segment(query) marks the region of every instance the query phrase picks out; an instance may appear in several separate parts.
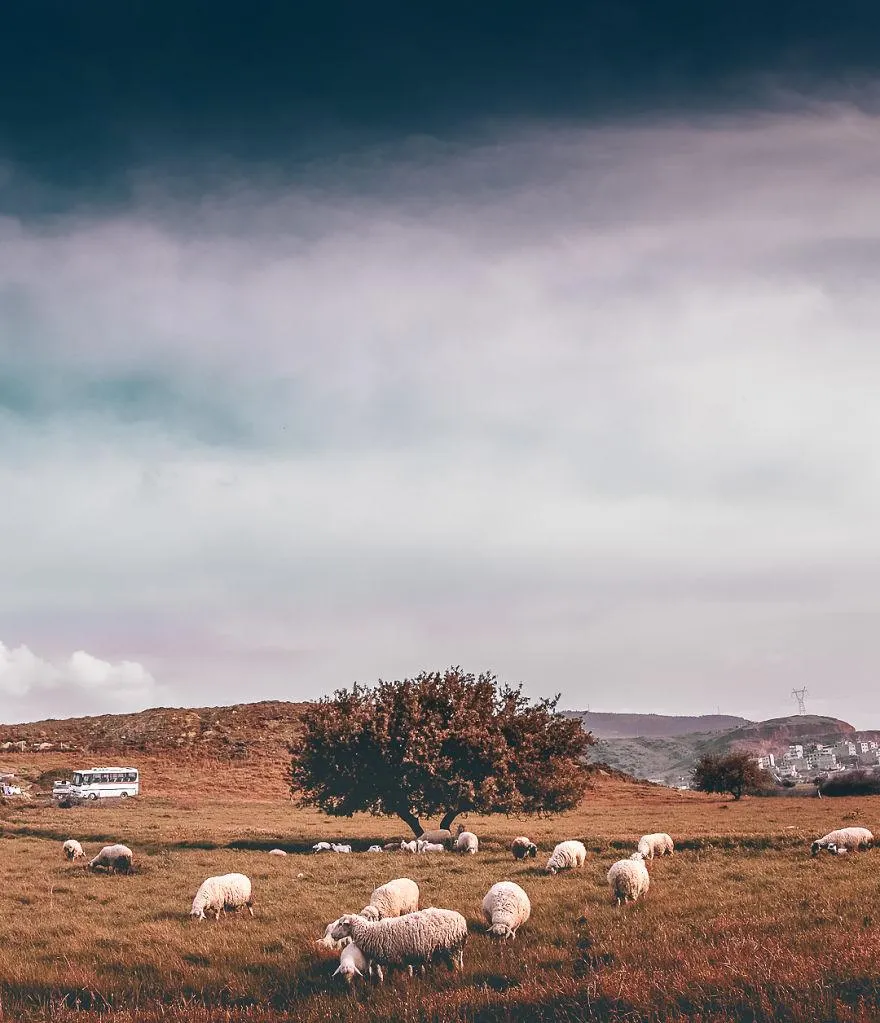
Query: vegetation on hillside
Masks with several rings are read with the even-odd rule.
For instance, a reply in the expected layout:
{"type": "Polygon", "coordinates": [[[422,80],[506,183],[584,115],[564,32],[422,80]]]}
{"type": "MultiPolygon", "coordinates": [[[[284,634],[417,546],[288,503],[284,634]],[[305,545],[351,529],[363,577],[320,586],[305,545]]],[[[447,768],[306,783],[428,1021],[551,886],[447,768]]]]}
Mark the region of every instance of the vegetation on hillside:
{"type": "Polygon", "coordinates": [[[695,790],[708,793],[729,794],[737,801],[747,792],[758,792],[772,783],[770,777],[759,768],[751,754],[747,752],[733,752],[727,754],[717,755],[707,754],[699,759],[694,769],[692,786],[695,790]]]}
{"type": "Polygon", "coordinates": [[[585,758],[593,739],[577,722],[556,712],[556,700],[527,701],[520,687],[499,684],[490,672],[476,676],[455,666],[442,672],[425,672],[410,680],[379,682],[375,687],[353,686],[306,708],[302,716],[302,730],[291,744],[291,783],[293,795],[305,806],[315,806],[334,816],[348,816],[359,811],[399,817],[419,836],[423,819],[441,815],[440,827],[449,828],[459,813],[474,812],[530,814],[562,812],[579,805],[590,777],[585,758]]]}

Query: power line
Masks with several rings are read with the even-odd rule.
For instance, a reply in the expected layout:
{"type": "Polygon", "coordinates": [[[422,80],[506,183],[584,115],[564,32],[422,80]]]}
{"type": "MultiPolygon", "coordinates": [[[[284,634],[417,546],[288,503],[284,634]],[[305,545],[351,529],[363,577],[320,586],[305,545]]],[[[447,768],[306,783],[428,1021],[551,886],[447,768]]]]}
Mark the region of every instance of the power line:
{"type": "Polygon", "coordinates": [[[797,702],[799,715],[806,715],[805,701],[805,697],[808,691],[806,687],[800,688],[802,689],[793,688],[791,695],[797,702]]]}

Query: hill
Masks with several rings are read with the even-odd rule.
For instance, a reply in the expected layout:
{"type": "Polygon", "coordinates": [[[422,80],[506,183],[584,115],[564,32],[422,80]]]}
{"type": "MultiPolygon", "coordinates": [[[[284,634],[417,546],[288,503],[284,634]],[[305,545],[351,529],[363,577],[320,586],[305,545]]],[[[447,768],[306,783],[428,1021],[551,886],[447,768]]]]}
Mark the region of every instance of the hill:
{"type": "Polygon", "coordinates": [[[734,729],[752,724],[748,719],[731,715],[675,716],[671,715],[581,711],[567,711],[565,716],[580,717],[584,728],[590,731],[595,738],[608,739],[645,737],[669,737],[734,729]]]}

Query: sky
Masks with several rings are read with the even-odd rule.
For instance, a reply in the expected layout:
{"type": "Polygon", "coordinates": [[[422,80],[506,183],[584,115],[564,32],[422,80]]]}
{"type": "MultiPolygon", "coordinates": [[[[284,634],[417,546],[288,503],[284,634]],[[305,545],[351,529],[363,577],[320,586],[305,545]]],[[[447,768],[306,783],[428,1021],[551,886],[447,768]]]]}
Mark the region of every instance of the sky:
{"type": "Polygon", "coordinates": [[[874,451],[880,430],[880,176],[880,12],[865,2],[734,4],[632,0],[545,5],[318,5],[30,0],[5,12],[0,65],[0,720],[318,696],[342,686],[457,664],[520,683],[533,698],[561,693],[563,708],[772,717],[795,711],[791,688],[807,686],[807,710],[880,728],[880,464],[874,451]]]}

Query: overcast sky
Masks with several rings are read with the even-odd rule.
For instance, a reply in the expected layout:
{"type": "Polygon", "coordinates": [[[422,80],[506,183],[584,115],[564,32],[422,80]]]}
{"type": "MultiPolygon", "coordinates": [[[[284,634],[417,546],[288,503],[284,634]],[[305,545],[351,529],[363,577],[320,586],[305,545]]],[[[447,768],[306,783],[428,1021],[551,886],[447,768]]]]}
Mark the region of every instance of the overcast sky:
{"type": "Polygon", "coordinates": [[[880,131],[870,27],[808,9],[780,2],[757,23],[757,5],[585,4],[525,15],[500,5],[432,22],[351,11],[331,24],[287,4],[223,5],[112,5],[28,2],[11,13],[0,56],[0,719],[319,695],[340,686],[457,663],[523,683],[533,697],[561,692],[564,708],[773,716],[793,712],[792,686],[808,687],[807,709],[880,728],[880,345],[880,131]]]}

